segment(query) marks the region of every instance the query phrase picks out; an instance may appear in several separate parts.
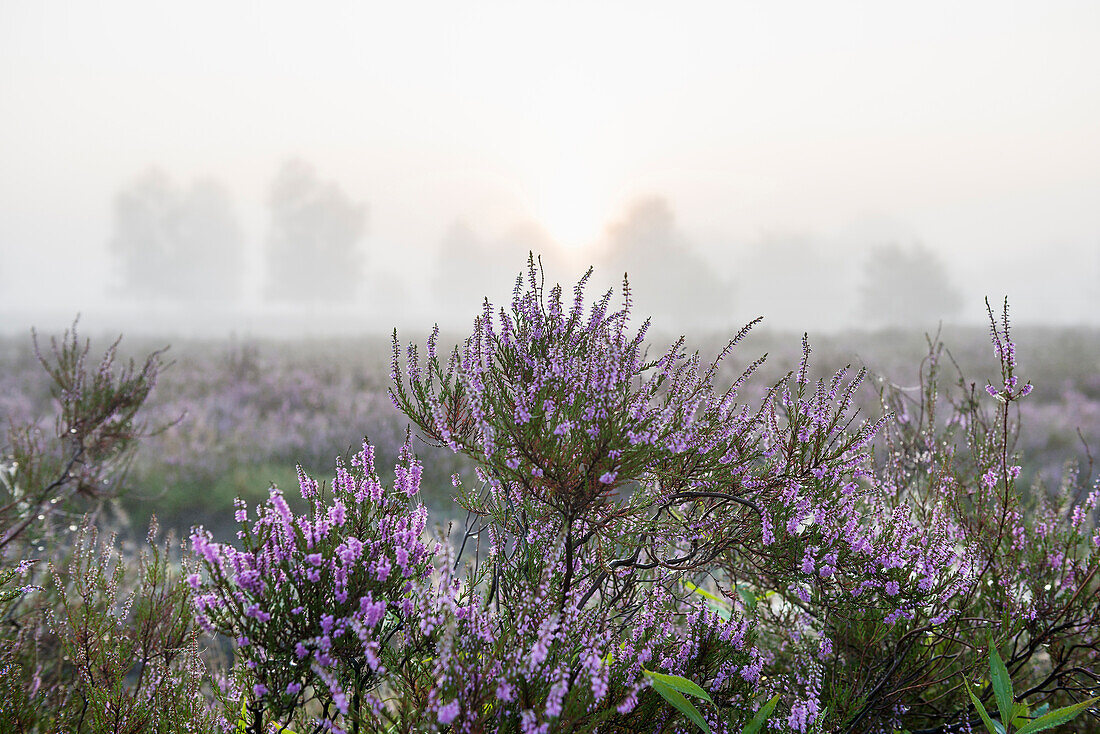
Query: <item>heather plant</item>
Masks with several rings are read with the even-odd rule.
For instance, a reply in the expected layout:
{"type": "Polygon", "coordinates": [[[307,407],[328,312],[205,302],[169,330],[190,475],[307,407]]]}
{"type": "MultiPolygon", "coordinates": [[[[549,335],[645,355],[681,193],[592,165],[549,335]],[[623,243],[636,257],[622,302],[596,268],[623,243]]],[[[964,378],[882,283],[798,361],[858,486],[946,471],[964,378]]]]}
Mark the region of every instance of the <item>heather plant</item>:
{"type": "Polygon", "coordinates": [[[169,562],[170,542],[158,544],[156,524],[150,527],[145,549],[137,553],[123,553],[116,538],[101,541],[95,528],[86,520],[72,539],[69,563],[62,569],[51,564],[52,590],[57,596],[57,605],[45,612],[47,628],[37,642],[56,646],[58,686],[40,697],[32,693],[31,700],[57,718],[49,726],[65,730],[110,733],[212,731],[223,717],[220,699],[201,654],[190,594],[179,569],[169,562]]]}
{"type": "Polygon", "coordinates": [[[97,367],[88,364],[90,344],[79,340],[75,324],[60,340],[52,339],[49,351],[44,353],[34,335],[34,355],[48,377],[57,413],[52,437],[39,422],[9,419],[0,468],[0,603],[4,623],[0,631],[0,664],[6,669],[4,711],[26,731],[43,713],[34,697],[53,695],[70,669],[62,659],[43,615],[59,602],[43,561],[65,555],[67,533],[75,530],[78,514],[96,509],[101,501],[115,492],[137,440],[145,431],[136,414],[152,389],[162,365],[160,353],[152,353],[140,368],[132,362],[115,370],[118,341],[108,349],[97,367]]]}
{"type": "MultiPolygon", "coordinates": [[[[488,536],[488,557],[474,581],[500,619],[525,606],[529,585],[546,576],[546,599],[563,615],[575,606],[606,620],[609,639],[620,645],[652,598],[669,598],[669,628],[686,640],[691,619],[707,608],[705,597],[685,591],[707,576],[736,603],[723,620],[738,627],[737,644],[716,660],[681,660],[667,671],[709,689],[724,726],[746,720],[754,693],[801,690],[785,702],[791,728],[804,732],[820,715],[812,655],[783,671],[773,665],[766,685],[760,672],[776,655],[752,646],[756,596],[779,590],[801,606],[810,605],[814,573],[851,596],[890,595],[918,569],[928,570],[950,551],[947,538],[937,536],[918,544],[920,553],[906,555],[890,545],[904,518],[883,515],[860,484],[876,425],[856,422],[850,405],[861,376],[844,384],[844,371],[808,390],[808,343],[799,370],[771,388],[756,410],[736,403],[739,391],[764,360],[754,360],[723,393],[713,388],[722,363],[753,325],[735,335],[709,367],[684,352],[682,338],[660,357],[649,360],[644,341],[648,323],[629,333],[630,291],[625,282],[623,309],[610,312],[610,291],[584,314],[584,278],[575,288],[572,306],[566,309],[559,286],[546,297],[536,264],[530,260],[526,279],[517,279],[512,308],[495,318],[488,302],[469,339],[444,362],[436,352],[437,331],[429,340],[423,367],[416,346],[408,346],[403,372],[394,336],[394,402],[429,439],[468,455],[478,467],[480,486],[461,490],[456,500],[472,514],[467,536],[488,536]],[[835,580],[845,570],[864,583],[853,593],[835,580]],[[733,676],[723,665],[739,653],[749,653],[733,676]],[[735,591],[731,581],[748,575],[753,584],[735,591]],[[885,557],[891,564],[881,571],[870,567],[885,557]]],[[[810,632],[821,651],[829,644],[810,632]]]]}
{"type": "MultiPolygon", "coordinates": [[[[991,337],[1001,374],[983,387],[964,378],[960,370],[954,391],[944,380],[940,366],[951,354],[932,337],[915,396],[895,387],[883,391],[883,403],[894,415],[882,433],[874,481],[887,510],[904,517],[927,535],[939,533],[962,552],[946,555],[929,567],[924,599],[901,600],[903,616],[887,620],[868,608],[847,611],[816,605],[803,611],[831,642],[824,692],[844,731],[865,731],[881,723],[924,733],[958,731],[979,723],[963,684],[980,674],[979,651],[991,635],[991,644],[1010,651],[1006,662],[1027,706],[1071,705],[1086,698],[1097,688],[1098,614],[1098,540],[1093,512],[1100,496],[1096,490],[1083,499],[1077,490],[1049,496],[1042,486],[1029,493],[1019,488],[1020,460],[1014,449],[1019,428],[1018,404],[1033,388],[1019,378],[1006,306],[998,320],[989,309],[991,337]]],[[[780,641],[790,634],[785,620],[776,620],[767,638],[780,641]]],[[[984,688],[979,697],[987,700],[993,691],[984,688]]]]}
{"type": "Polygon", "coordinates": [[[139,368],[132,360],[116,370],[117,341],[109,347],[96,368],[88,364],[90,341],[80,342],[75,323],[60,340],[52,339],[48,355],[41,351],[35,334],[34,349],[36,358],[49,377],[57,411],[52,438],[47,438],[44,428],[35,421],[11,423],[7,431],[0,485],[0,553],[9,558],[20,544],[44,550],[43,541],[51,536],[54,522],[61,518],[65,524],[117,492],[138,442],[150,432],[137,415],[152,390],[163,367],[162,351],[151,353],[139,368]]]}
{"type": "Polygon", "coordinates": [[[1049,729],[1072,720],[1100,700],[1100,696],[1052,711],[1046,711],[1050,707],[1045,705],[1033,714],[1027,705],[1016,701],[1009,672],[996,647],[991,644],[989,650],[990,686],[995,694],[999,721],[995,723],[979,698],[975,695],[968,682],[963,681],[969,697],[989,734],[1029,734],[1049,729]]]}
{"type": "Polygon", "coordinates": [[[350,468],[340,463],[330,491],[301,471],[298,484],[308,513],[294,516],[280,490],[272,486],[268,501],[251,521],[245,503],[237,503],[240,549],[214,541],[208,532],[199,527],[191,534],[192,547],[205,573],[189,575],[201,626],[235,640],[235,654],[248,685],[242,728],[255,734],[266,731],[267,722],[278,721],[288,726],[294,717],[317,730],[356,731],[383,706],[378,692],[391,668],[409,664],[407,657],[426,654],[412,645],[400,645],[415,605],[414,596],[430,571],[434,546],[423,539],[428,510],[417,501],[422,468],[405,442],[391,487],[383,488],[374,467],[374,448],[368,444],[350,460],[350,468]]]}
{"type": "Polygon", "coordinates": [[[74,327],[44,355],[35,338],[35,354],[50,379],[58,411],[53,438],[47,440],[41,424],[11,421],[4,450],[3,483],[4,503],[0,508],[0,664],[4,671],[0,695],[0,724],[4,731],[200,731],[212,724],[210,676],[200,658],[189,595],[168,558],[168,546],[157,547],[151,529],[148,549],[142,553],[123,552],[116,538],[99,544],[95,528],[103,501],[116,496],[138,440],[149,434],[139,415],[162,367],[159,351],[148,356],[140,368],[133,362],[116,368],[117,340],[94,369],[88,364],[89,342],[80,343],[74,327]]]}

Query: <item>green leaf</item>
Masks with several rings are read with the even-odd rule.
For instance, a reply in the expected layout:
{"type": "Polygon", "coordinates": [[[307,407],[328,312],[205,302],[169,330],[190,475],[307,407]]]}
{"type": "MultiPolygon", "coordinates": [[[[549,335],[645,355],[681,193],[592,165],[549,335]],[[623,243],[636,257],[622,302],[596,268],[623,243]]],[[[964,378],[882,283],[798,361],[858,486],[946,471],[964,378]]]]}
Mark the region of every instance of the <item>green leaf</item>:
{"type": "Polygon", "coordinates": [[[705,700],[713,704],[713,701],[707,692],[695,683],[681,676],[664,674],[643,669],[643,672],[654,681],[659,681],[680,692],[688,694],[705,700]]]}
{"type": "Polygon", "coordinates": [[[247,731],[247,702],[243,700],[242,705],[241,714],[237,723],[237,731],[241,734],[245,734],[247,731]]]}
{"type": "Polygon", "coordinates": [[[708,603],[708,607],[718,614],[719,617],[726,621],[730,621],[732,618],[732,613],[728,609],[724,608],[712,603],[708,603]]]}
{"type": "Polygon", "coordinates": [[[728,608],[728,604],[724,600],[709,592],[697,586],[686,580],[681,581],[689,590],[694,592],[721,606],[728,608]]]}
{"type": "Polygon", "coordinates": [[[998,734],[997,730],[987,712],[985,708],[980,701],[974,694],[968,681],[964,677],[964,686],[979,715],[990,734],[998,734]]]}
{"type": "Polygon", "coordinates": [[[1016,734],[1028,734],[1045,730],[1069,721],[1099,701],[1100,697],[1095,697],[1083,702],[1052,711],[1032,721],[1017,731],[1016,734]]]}
{"type": "Polygon", "coordinates": [[[708,734],[712,734],[709,727],[696,707],[683,696],[681,692],[659,679],[653,677],[650,673],[652,680],[652,687],[670,704],[680,711],[700,729],[708,734]]]}
{"type": "Polygon", "coordinates": [[[747,611],[751,613],[755,611],[758,601],[754,593],[746,587],[738,585],[736,589],[746,607],[747,611]]]}
{"type": "Polygon", "coordinates": [[[707,606],[714,611],[723,619],[728,621],[733,617],[729,606],[721,599],[707,591],[696,586],[690,582],[683,580],[682,583],[690,590],[702,596],[707,599],[707,606]]]}
{"type": "Polygon", "coordinates": [[[1018,728],[1020,726],[1027,723],[1030,717],[1030,711],[1028,706],[1023,703],[1014,703],[1012,714],[1012,725],[1018,728]]]}
{"type": "Polygon", "coordinates": [[[754,717],[742,730],[742,734],[756,734],[772,714],[780,697],[778,694],[767,702],[759,709],[754,717]]]}
{"type": "Polygon", "coordinates": [[[998,652],[991,635],[989,643],[989,654],[992,686],[994,691],[1001,721],[1007,728],[1013,717],[1013,691],[1009,672],[998,652]]]}

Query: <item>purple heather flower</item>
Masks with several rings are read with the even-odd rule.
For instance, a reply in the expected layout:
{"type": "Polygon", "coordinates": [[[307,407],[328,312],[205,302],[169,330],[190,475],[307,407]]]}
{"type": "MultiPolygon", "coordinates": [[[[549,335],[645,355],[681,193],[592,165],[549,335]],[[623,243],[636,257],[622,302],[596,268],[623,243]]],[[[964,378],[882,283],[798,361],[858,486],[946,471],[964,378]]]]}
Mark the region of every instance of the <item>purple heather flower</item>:
{"type": "Polygon", "coordinates": [[[438,720],[441,725],[450,725],[458,715],[460,711],[460,702],[456,699],[438,709],[438,720]]]}

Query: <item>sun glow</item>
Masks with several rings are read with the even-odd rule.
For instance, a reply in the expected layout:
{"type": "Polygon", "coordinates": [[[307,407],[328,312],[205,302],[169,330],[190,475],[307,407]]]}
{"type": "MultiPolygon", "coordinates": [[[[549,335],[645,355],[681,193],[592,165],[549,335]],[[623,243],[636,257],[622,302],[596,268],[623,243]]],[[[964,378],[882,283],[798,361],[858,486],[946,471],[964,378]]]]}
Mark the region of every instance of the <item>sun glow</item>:
{"type": "Polygon", "coordinates": [[[533,109],[527,130],[520,141],[522,173],[525,180],[529,213],[566,256],[583,258],[597,244],[608,221],[613,217],[618,179],[625,170],[622,143],[625,133],[616,122],[617,114],[605,90],[596,85],[581,65],[560,63],[548,70],[540,81],[539,94],[532,102],[533,109]]]}
{"type": "Polygon", "coordinates": [[[589,172],[570,166],[559,166],[540,180],[535,196],[534,215],[554,243],[569,255],[579,255],[593,246],[598,238],[607,215],[598,188],[594,186],[589,172]]]}

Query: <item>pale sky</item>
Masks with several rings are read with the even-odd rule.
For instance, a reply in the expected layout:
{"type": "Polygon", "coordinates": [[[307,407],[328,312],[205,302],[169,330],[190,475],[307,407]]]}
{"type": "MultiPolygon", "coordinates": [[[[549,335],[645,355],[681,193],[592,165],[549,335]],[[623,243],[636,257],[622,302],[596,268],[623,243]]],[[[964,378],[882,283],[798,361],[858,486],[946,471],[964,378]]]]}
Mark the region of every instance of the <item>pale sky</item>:
{"type": "MultiPolygon", "coordinates": [[[[1073,322],[1088,300],[1084,282],[1100,280],[1100,2],[1067,2],[501,2],[70,2],[0,1],[0,307],[42,302],[77,309],[102,302],[113,267],[107,253],[114,194],[150,167],[159,167],[182,184],[213,177],[229,189],[254,252],[264,238],[266,190],[282,162],[297,155],[369,207],[368,265],[423,292],[423,269],[457,219],[493,242],[532,222],[582,264],[597,250],[606,227],[640,196],[666,198],[686,239],[721,273],[737,278],[738,256],[774,236],[807,238],[838,261],[880,241],[921,242],[941,254],[973,292],[1019,291],[1016,310],[1073,322]]],[[[513,266],[519,269],[527,246],[518,245],[513,266]]]]}

